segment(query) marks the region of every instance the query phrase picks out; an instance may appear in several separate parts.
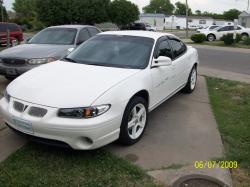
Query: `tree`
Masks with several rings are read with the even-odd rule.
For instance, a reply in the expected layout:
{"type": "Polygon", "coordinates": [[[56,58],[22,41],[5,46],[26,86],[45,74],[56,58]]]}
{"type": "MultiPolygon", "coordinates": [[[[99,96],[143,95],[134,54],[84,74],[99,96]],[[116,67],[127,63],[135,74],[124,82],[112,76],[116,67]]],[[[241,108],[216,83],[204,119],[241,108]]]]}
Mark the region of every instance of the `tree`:
{"type": "Polygon", "coordinates": [[[223,15],[226,20],[232,20],[233,22],[234,19],[238,19],[238,16],[242,13],[238,10],[236,9],[230,9],[229,11],[225,11],[223,14],[223,15]]]}
{"type": "Polygon", "coordinates": [[[124,25],[127,25],[139,19],[139,15],[140,13],[137,5],[134,4],[129,1],[125,0],[115,0],[111,2],[109,10],[109,15],[112,22],[117,24],[120,27],[124,25]]]}
{"type": "Polygon", "coordinates": [[[6,21],[8,20],[8,16],[5,6],[2,7],[2,5],[0,5],[0,17],[1,17],[0,21],[3,21],[1,20],[6,21]],[[2,16],[2,14],[3,15],[3,19],[2,16]],[[3,10],[3,14],[2,13],[3,10]]]}
{"type": "Polygon", "coordinates": [[[31,23],[37,20],[36,7],[36,0],[15,0],[15,2],[13,4],[13,8],[16,13],[17,16],[16,21],[19,24],[28,26],[26,27],[30,29],[33,27],[31,23]]]}
{"type": "Polygon", "coordinates": [[[52,0],[37,0],[36,9],[38,14],[38,18],[47,25],[52,25],[69,24],[73,23],[94,25],[95,23],[99,23],[104,22],[109,20],[108,13],[108,9],[110,4],[110,0],[56,0],[50,1],[52,0]]]}
{"type": "Polygon", "coordinates": [[[195,14],[200,16],[202,14],[201,10],[197,10],[196,9],[195,14]]]}
{"type": "MultiPolygon", "coordinates": [[[[186,15],[186,5],[180,2],[176,2],[178,3],[175,3],[176,8],[175,13],[177,15],[186,15]]],[[[191,15],[192,15],[192,11],[191,8],[188,8],[188,14],[191,15]]]]}
{"type": "Polygon", "coordinates": [[[174,6],[175,5],[171,4],[170,0],[150,0],[150,4],[149,5],[144,7],[143,9],[144,13],[162,13],[166,15],[172,15],[174,10],[174,6]]]}

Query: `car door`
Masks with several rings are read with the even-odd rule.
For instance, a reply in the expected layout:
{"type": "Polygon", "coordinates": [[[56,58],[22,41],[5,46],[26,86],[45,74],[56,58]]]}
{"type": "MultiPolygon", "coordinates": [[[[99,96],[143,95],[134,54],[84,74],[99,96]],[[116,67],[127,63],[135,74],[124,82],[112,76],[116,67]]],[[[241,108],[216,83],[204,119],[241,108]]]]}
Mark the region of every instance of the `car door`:
{"type": "Polygon", "coordinates": [[[88,28],[84,28],[80,30],[78,35],[76,45],[80,45],[81,44],[90,38],[91,36],[88,30],[86,29],[88,28]]]}
{"type": "MultiPolygon", "coordinates": [[[[173,76],[173,66],[162,66],[158,67],[152,67],[151,70],[151,74],[153,86],[152,93],[153,91],[153,96],[151,101],[153,106],[156,105],[162,101],[170,95],[174,90],[174,84],[172,74],[173,76]]],[[[156,59],[160,56],[164,56],[168,57],[172,59],[173,58],[172,54],[172,50],[168,42],[166,37],[165,37],[158,39],[155,49],[154,54],[154,58],[156,59]]]]}
{"type": "Polygon", "coordinates": [[[188,61],[191,60],[191,56],[188,56],[187,51],[187,47],[183,42],[178,39],[173,37],[169,37],[169,40],[168,40],[173,52],[173,61],[172,61],[173,77],[175,88],[176,89],[177,89],[183,86],[187,81],[188,73],[189,73],[188,66],[188,61]]]}
{"type": "Polygon", "coordinates": [[[222,36],[227,34],[230,33],[234,33],[234,26],[225,26],[219,29],[218,30],[216,34],[216,37],[218,41],[222,36]]]}

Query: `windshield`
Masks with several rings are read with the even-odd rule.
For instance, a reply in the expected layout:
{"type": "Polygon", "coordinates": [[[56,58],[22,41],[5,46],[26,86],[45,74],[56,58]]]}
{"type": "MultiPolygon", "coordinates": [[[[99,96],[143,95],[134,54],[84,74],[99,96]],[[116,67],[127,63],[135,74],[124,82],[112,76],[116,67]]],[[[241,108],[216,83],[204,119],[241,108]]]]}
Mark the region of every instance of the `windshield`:
{"type": "Polygon", "coordinates": [[[130,36],[106,35],[100,35],[91,39],[84,43],[80,46],[74,51],[70,54],[65,59],[72,62],[90,65],[104,66],[111,67],[126,68],[141,69],[145,68],[148,64],[154,42],[154,40],[150,38],[130,36]]]}
{"type": "Polygon", "coordinates": [[[64,45],[70,45],[74,44],[75,39],[77,31],[77,29],[69,28],[49,28],[40,32],[32,38],[29,42],[31,44],[47,44],[64,45]]]}

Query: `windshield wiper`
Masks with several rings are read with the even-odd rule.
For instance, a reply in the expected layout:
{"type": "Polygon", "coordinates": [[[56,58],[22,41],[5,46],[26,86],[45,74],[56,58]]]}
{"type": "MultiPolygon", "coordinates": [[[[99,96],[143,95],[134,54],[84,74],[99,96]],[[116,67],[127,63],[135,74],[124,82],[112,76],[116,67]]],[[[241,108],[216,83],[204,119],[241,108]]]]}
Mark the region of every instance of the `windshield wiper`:
{"type": "Polygon", "coordinates": [[[67,57],[63,58],[62,60],[75,63],[79,63],[75,60],[67,57]]]}

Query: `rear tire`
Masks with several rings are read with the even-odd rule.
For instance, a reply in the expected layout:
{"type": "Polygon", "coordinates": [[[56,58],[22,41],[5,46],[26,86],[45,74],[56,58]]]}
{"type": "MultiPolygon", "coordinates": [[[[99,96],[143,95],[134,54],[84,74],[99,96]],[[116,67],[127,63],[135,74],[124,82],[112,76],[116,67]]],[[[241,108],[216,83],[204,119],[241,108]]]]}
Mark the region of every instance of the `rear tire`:
{"type": "Polygon", "coordinates": [[[145,131],[146,125],[147,127],[148,117],[148,103],[141,97],[136,96],[129,102],[126,108],[124,113],[120,130],[119,142],[124,145],[132,145],[138,142],[142,137],[145,131]]]}
{"type": "Polygon", "coordinates": [[[216,39],[215,35],[214,34],[210,34],[207,36],[207,40],[210,42],[217,40],[216,39]]]}
{"type": "Polygon", "coordinates": [[[182,91],[185,93],[190,94],[195,90],[197,81],[197,68],[195,65],[192,69],[188,79],[188,81],[186,85],[183,89],[182,91]]]}

